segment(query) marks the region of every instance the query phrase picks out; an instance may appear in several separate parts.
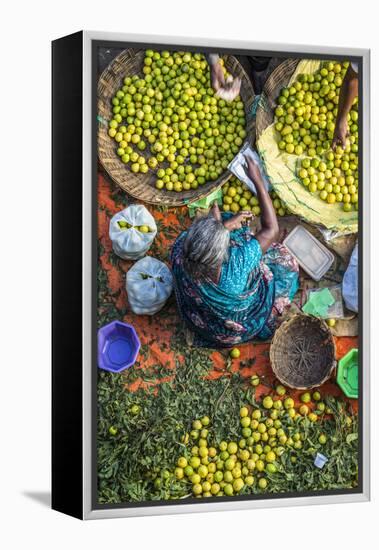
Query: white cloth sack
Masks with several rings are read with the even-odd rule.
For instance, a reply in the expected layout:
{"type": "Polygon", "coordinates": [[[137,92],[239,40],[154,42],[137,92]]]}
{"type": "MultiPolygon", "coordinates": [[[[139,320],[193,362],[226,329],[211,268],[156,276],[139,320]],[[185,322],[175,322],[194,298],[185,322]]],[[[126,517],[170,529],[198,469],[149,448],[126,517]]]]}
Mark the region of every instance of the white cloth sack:
{"type": "Polygon", "coordinates": [[[358,312],[358,244],[356,244],[351,255],[348,267],[344,275],[342,283],[342,292],[344,301],[347,308],[352,311],[358,312]]]}
{"type": "Polygon", "coordinates": [[[137,314],[143,314],[152,315],[159,311],[164,305],[172,292],[173,284],[173,278],[170,269],[162,262],[150,256],[146,256],[134,264],[132,268],[127,272],[126,279],[126,289],[128,296],[129,303],[133,312],[137,314]]]}
{"type": "Polygon", "coordinates": [[[136,260],[145,256],[151,245],[157,233],[157,227],[154,218],[144,206],[139,204],[133,204],[113,216],[110,222],[109,232],[109,236],[112,242],[113,249],[116,254],[124,259],[136,260]],[[120,228],[118,221],[123,221],[133,226],[147,226],[152,230],[147,233],[143,233],[134,227],[128,228],[120,228]]]}

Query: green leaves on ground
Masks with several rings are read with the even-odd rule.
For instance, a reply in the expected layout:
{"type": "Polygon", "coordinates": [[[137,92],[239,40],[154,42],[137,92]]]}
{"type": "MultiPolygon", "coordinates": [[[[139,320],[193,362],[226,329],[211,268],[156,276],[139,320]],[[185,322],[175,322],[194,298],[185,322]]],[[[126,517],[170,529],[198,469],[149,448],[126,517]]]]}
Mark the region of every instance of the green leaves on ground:
{"type": "MultiPolygon", "coordinates": [[[[237,440],[241,437],[239,411],[242,405],[256,405],[254,391],[238,373],[231,373],[228,369],[217,379],[206,378],[213,364],[208,351],[188,349],[183,362],[177,361],[175,375],[171,381],[130,392],[125,386],[133,376],[133,369],[118,375],[99,371],[98,386],[98,497],[100,503],[113,503],[184,498],[190,495],[189,487],[183,482],[176,480],[172,473],[179,456],[187,453],[190,446],[183,443],[194,419],[207,415],[211,420],[210,429],[214,446],[224,440],[237,440]]],[[[327,405],[334,413],[313,422],[301,416],[287,422],[286,430],[289,434],[298,432],[302,434],[303,447],[299,450],[290,449],[279,458],[278,473],[267,476],[269,480],[268,490],[275,493],[312,491],[353,488],[357,483],[358,461],[358,421],[356,417],[348,414],[345,403],[327,397],[327,405]],[[316,452],[324,454],[329,460],[321,471],[313,465],[316,452]],[[326,434],[326,444],[320,444],[318,440],[320,434],[326,434]]],[[[257,487],[246,487],[245,493],[263,492],[257,487]]],[[[141,369],[142,379],[145,372],[141,369]]]]}

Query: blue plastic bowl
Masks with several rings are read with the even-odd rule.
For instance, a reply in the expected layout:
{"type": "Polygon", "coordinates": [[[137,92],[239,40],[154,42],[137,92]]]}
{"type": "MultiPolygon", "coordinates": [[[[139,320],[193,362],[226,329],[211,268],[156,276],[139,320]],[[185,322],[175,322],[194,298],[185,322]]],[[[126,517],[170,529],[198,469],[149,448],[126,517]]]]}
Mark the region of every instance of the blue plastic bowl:
{"type": "Polygon", "coordinates": [[[130,367],[134,364],[140,349],[140,342],[135,330],[131,325],[118,321],[114,321],[98,329],[98,364],[99,368],[116,373],[120,372],[130,367]]]}

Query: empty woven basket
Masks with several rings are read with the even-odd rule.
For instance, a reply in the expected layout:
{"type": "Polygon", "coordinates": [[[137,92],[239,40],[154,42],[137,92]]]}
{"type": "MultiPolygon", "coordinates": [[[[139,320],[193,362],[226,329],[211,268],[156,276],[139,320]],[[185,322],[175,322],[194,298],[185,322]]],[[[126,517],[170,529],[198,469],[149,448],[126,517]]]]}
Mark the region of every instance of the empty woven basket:
{"type": "MultiPolygon", "coordinates": [[[[134,174],[120,159],[116,153],[117,146],[114,140],[109,136],[107,123],[112,117],[111,100],[117,91],[122,86],[122,82],[125,77],[137,74],[143,76],[142,69],[146,50],[130,48],[124,51],[113,60],[100,76],[98,84],[98,113],[99,117],[98,136],[98,154],[101,164],[115,183],[132,196],[144,202],[169,206],[176,206],[197,200],[204,197],[227,181],[231,177],[231,173],[227,170],[216,180],[205,184],[196,189],[179,192],[169,191],[163,189],[159,190],[155,188],[156,174],[151,170],[146,174],[134,174]]],[[[244,104],[247,124],[246,128],[247,136],[245,141],[252,143],[254,125],[250,115],[254,97],[253,87],[243,67],[234,56],[224,56],[225,66],[230,73],[241,78],[241,86],[240,95],[244,104]]]]}
{"type": "Polygon", "coordinates": [[[331,375],[336,365],[334,340],[330,330],[325,321],[309,315],[299,314],[282,323],[275,334],[270,347],[270,357],[272,368],[277,378],[284,384],[292,388],[304,390],[319,386],[325,382],[331,375]]]}

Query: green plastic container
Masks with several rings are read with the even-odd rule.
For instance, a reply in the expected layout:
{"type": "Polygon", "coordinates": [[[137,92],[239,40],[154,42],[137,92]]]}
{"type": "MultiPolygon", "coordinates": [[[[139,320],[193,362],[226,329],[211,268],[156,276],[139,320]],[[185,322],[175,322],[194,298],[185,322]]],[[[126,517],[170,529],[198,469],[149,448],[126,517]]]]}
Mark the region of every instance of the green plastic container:
{"type": "Polygon", "coordinates": [[[342,358],[339,360],[337,374],[337,382],[346,396],[350,398],[358,398],[358,349],[353,348],[342,358]]]}

